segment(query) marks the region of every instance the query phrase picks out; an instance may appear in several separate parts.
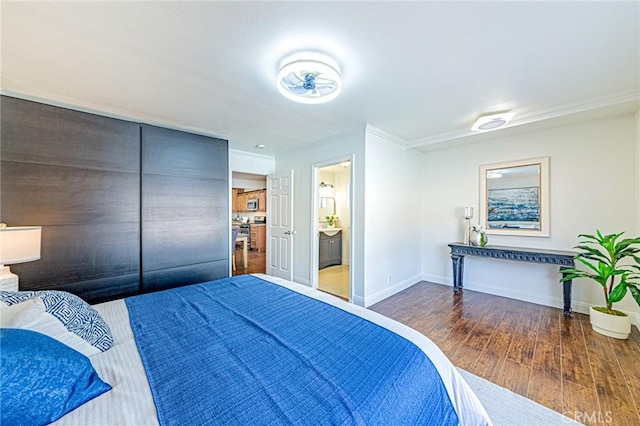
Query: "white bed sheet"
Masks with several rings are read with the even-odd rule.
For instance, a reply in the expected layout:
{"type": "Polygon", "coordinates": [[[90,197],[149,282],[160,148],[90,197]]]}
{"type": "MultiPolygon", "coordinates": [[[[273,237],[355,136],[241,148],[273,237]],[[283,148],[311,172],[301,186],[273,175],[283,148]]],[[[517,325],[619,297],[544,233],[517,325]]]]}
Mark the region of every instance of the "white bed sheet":
{"type": "MultiPolygon", "coordinates": [[[[93,305],[110,325],[114,338],[114,345],[108,351],[91,356],[91,361],[101,378],[112,386],[112,390],[90,401],[57,421],[54,425],[84,425],[101,426],[124,425],[141,426],[158,424],[156,411],[144,368],[130,326],[128,311],[123,300],[119,300],[93,305]]],[[[411,341],[429,356],[441,376],[452,403],[458,415],[461,425],[492,425],[489,417],[477,397],[445,355],[433,342],[417,331],[398,322],[366,309],[346,302],[330,295],[293,282],[262,274],[253,274],[256,276],[310,297],[317,299],[359,316],[388,329],[411,341]]]]}

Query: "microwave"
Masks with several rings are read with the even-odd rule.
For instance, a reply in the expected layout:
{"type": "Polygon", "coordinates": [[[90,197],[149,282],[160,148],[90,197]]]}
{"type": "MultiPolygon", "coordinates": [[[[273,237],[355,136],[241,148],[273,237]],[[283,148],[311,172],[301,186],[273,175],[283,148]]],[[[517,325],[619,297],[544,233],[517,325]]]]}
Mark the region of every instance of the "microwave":
{"type": "Polygon", "coordinates": [[[259,199],[248,199],[247,204],[247,211],[258,211],[258,205],[259,207],[258,200],[259,199]]]}

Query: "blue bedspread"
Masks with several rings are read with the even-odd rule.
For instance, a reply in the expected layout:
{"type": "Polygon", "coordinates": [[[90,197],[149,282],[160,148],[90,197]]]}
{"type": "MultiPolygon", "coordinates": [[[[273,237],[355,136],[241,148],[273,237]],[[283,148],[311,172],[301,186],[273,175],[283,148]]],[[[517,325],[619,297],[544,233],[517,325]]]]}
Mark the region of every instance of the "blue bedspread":
{"type": "Polygon", "coordinates": [[[161,425],[239,424],[243,425],[274,424],[408,424],[450,425],[459,421],[441,379],[429,358],[409,341],[375,324],[322,302],[252,276],[240,276],[126,299],[137,345],[147,374],[161,425]]]}

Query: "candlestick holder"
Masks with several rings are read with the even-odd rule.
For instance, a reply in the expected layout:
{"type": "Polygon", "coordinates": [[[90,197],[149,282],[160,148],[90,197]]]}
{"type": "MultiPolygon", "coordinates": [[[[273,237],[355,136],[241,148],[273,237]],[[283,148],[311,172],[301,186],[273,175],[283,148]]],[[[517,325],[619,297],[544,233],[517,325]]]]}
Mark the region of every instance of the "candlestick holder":
{"type": "Polygon", "coordinates": [[[470,240],[471,230],[470,219],[474,218],[473,217],[473,207],[465,207],[464,213],[464,217],[466,221],[465,228],[464,244],[470,245],[471,244],[470,240]]]}

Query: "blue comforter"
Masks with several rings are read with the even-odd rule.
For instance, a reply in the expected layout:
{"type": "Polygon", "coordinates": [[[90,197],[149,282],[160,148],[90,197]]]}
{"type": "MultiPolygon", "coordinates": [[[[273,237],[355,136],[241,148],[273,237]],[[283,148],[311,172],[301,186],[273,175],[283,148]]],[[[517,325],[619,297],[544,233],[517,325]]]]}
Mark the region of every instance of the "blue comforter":
{"type": "Polygon", "coordinates": [[[450,425],[459,421],[441,379],[429,358],[409,341],[375,324],[330,305],[252,276],[239,276],[126,299],[132,328],[151,388],[160,423],[164,425],[235,424],[251,425],[266,424],[411,424],[450,425]]]}

